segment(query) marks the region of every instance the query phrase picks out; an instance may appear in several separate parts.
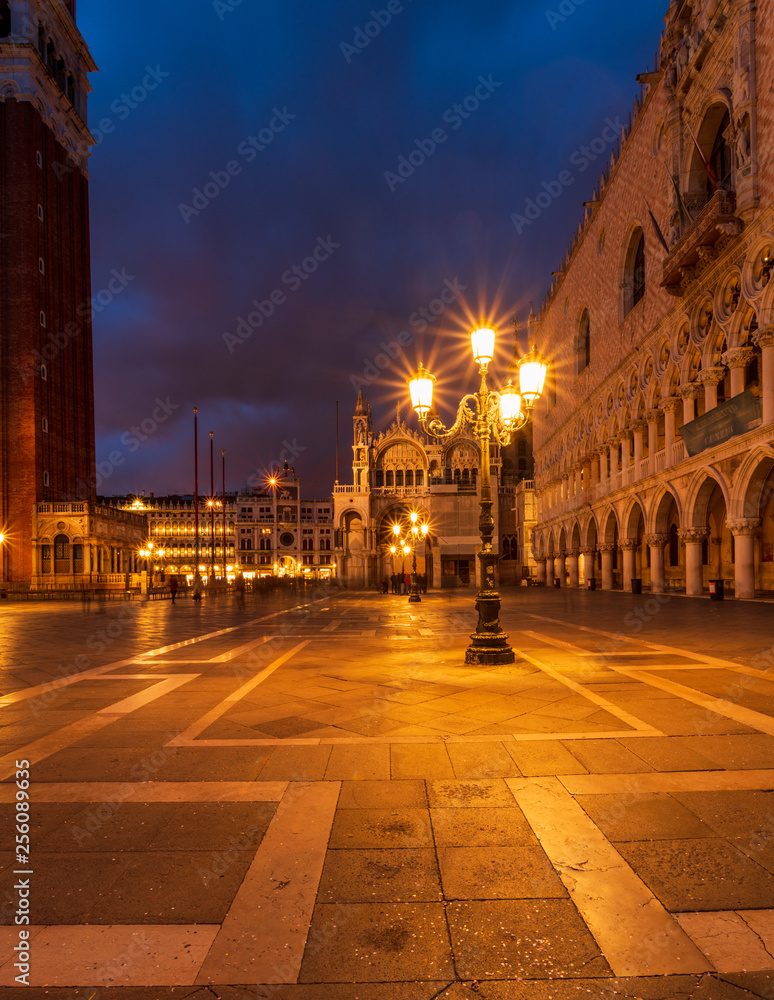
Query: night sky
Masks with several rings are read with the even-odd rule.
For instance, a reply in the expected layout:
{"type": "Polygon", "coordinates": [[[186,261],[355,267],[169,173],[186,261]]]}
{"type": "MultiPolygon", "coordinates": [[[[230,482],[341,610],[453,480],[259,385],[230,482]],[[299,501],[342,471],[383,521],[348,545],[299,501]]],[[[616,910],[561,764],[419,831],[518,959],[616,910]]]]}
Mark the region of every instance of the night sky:
{"type": "Polygon", "coordinates": [[[438,376],[442,416],[476,383],[467,330],[481,315],[500,324],[499,371],[513,354],[509,316],[538,308],[609,155],[609,146],[593,164],[582,148],[602,135],[608,118],[625,120],[639,90],[634,75],[653,65],[667,0],[584,0],[510,0],[393,0],[389,3],[308,0],[136,0],[130,5],[78,0],[78,23],[101,72],[93,74],[88,121],[98,142],[91,157],[92,283],[95,297],[118,271],[125,287],[94,315],[98,493],[193,491],[192,406],[199,406],[200,458],[209,479],[209,429],[218,455],[227,448],[227,489],[236,489],[286,456],[301,478],[305,496],[329,494],[334,480],[335,402],[340,400],[340,482],[351,482],[351,416],[360,376],[378,428],[393,419],[399,399],[407,407],[405,377],[420,359],[438,376]],[[514,225],[513,217],[567,169],[575,179],[529,225],[514,225]]]}

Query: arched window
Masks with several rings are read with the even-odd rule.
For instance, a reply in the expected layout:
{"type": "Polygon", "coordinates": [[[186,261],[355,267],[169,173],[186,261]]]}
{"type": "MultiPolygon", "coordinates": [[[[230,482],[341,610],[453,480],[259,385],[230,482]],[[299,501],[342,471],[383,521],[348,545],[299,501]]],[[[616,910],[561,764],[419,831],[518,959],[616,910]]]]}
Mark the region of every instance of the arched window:
{"type": "Polygon", "coordinates": [[[579,374],[589,366],[591,358],[590,325],[590,319],[588,310],[584,309],[581,318],[578,331],[576,350],[577,373],[579,374]]]}
{"type": "Polygon", "coordinates": [[[394,474],[393,470],[386,470],[386,488],[394,488],[394,474]]]}
{"type": "Polygon", "coordinates": [[[644,234],[642,228],[638,226],[631,234],[624,258],[621,286],[621,305],[620,320],[622,321],[628,314],[644,297],[646,288],[645,248],[644,234]]]}
{"type": "Polygon", "coordinates": [[[407,469],[405,473],[405,483],[406,487],[414,487],[414,474],[412,469],[407,469]]]}
{"type": "MultiPolygon", "coordinates": [[[[726,142],[724,133],[728,129],[730,122],[729,114],[726,110],[718,127],[709,159],[709,164],[718,187],[727,190],[731,189],[731,152],[726,142]]],[[[714,193],[711,181],[707,176],[707,193],[708,199],[714,193]]]]}
{"type": "Polygon", "coordinates": [[[424,484],[424,473],[421,469],[416,471],[416,486],[421,488],[424,484]]]}
{"type": "Polygon", "coordinates": [[[8,37],[11,33],[11,14],[9,0],[0,0],[0,37],[8,37]]]}
{"type": "Polygon", "coordinates": [[[404,475],[403,470],[397,470],[395,474],[395,482],[396,488],[402,488],[404,484],[404,475]]]}
{"type": "Polygon", "coordinates": [[[527,455],[527,443],[523,438],[518,441],[518,453],[517,451],[519,457],[527,455]]]}
{"type": "Polygon", "coordinates": [[[633,305],[635,305],[644,297],[646,281],[645,274],[645,243],[644,234],[641,230],[635,249],[632,278],[632,295],[633,305]]]}
{"type": "Polygon", "coordinates": [[[384,488],[384,470],[377,470],[375,474],[375,484],[376,488],[384,488]]]}

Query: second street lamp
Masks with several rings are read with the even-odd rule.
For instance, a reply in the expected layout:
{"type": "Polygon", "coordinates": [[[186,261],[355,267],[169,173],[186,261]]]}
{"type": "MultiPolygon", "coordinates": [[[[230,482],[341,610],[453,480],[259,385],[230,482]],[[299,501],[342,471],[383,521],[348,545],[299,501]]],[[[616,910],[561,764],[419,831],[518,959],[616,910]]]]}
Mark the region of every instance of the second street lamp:
{"type": "Polygon", "coordinates": [[[479,524],[481,543],[479,555],[480,585],[476,601],[478,623],[465,656],[465,663],[488,665],[513,663],[515,657],[499,622],[500,596],[495,586],[495,570],[499,557],[493,550],[494,519],[492,513],[490,470],[490,441],[492,437],[502,446],[509,444],[514,433],[526,424],[535,403],[542,393],[548,366],[535,347],[514,366],[519,378],[519,391],[510,381],[499,392],[490,388],[487,382],[488,367],[494,355],[496,332],[493,328],[483,325],[470,333],[474,359],[478,363],[481,380],[478,393],[465,395],[459,405],[455,424],[447,429],[432,409],[435,378],[421,365],[409,381],[411,401],[423,430],[429,437],[441,440],[451,438],[467,423],[471,424],[481,446],[481,487],[479,524]]]}
{"type": "Polygon", "coordinates": [[[416,547],[419,541],[425,539],[429,530],[428,524],[420,521],[420,514],[416,511],[411,511],[409,515],[409,525],[404,537],[400,537],[403,533],[400,524],[394,523],[392,528],[395,544],[390,546],[390,552],[394,557],[400,548],[403,557],[401,565],[401,579],[405,581],[405,557],[412,554],[412,571],[408,602],[416,603],[421,601],[418,584],[416,547]]]}

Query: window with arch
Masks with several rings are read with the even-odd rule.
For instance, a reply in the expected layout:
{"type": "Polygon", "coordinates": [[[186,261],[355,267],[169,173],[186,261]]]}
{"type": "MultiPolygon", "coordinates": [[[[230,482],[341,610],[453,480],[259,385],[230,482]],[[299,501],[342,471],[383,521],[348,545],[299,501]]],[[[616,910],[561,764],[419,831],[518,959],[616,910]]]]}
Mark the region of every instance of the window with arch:
{"type": "Polygon", "coordinates": [[[578,331],[576,350],[576,367],[578,375],[590,365],[591,357],[590,324],[590,318],[588,309],[584,309],[581,318],[578,331]]]}
{"type": "Polygon", "coordinates": [[[407,469],[405,473],[405,486],[413,488],[414,484],[414,473],[412,469],[407,469]]]}
{"type": "Polygon", "coordinates": [[[625,318],[638,303],[644,298],[646,286],[645,238],[642,228],[638,226],[632,233],[625,255],[623,269],[621,312],[621,321],[625,318]]]}
{"type": "Polygon", "coordinates": [[[404,484],[404,475],[403,470],[397,470],[395,474],[395,482],[396,488],[402,488],[404,484]]]}
{"type": "Polygon", "coordinates": [[[415,485],[418,487],[424,487],[424,471],[420,469],[416,470],[415,479],[415,485]]]}
{"type": "MultiPolygon", "coordinates": [[[[728,110],[726,110],[718,126],[709,158],[709,164],[719,189],[729,190],[732,186],[731,180],[732,164],[731,151],[728,146],[725,137],[725,133],[730,123],[730,118],[728,110]]],[[[714,192],[711,180],[707,177],[706,185],[707,197],[711,198],[714,192]]]]}
{"type": "Polygon", "coordinates": [[[386,488],[393,488],[395,484],[394,479],[394,470],[386,470],[386,488]]]}
{"type": "Polygon", "coordinates": [[[375,475],[375,488],[384,488],[384,470],[376,470],[375,475]]]}

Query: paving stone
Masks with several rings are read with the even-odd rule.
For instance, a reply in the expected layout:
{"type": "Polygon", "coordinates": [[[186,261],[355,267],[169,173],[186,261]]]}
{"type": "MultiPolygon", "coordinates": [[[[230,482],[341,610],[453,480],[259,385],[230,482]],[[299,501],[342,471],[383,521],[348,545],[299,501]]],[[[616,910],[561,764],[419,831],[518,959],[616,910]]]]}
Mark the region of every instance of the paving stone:
{"type": "Polygon", "coordinates": [[[336,745],[332,747],[325,773],[325,780],[362,780],[375,779],[390,780],[390,748],[388,744],[367,746],[346,746],[336,745]]]}
{"type": "Polygon", "coordinates": [[[429,811],[421,809],[348,809],[336,811],[329,842],[329,848],[417,848],[433,846],[429,811]]]}
{"type": "Polygon", "coordinates": [[[651,766],[614,740],[580,740],[568,741],[563,745],[591,774],[648,772],[654,770],[651,766]]]}
{"type": "Polygon", "coordinates": [[[125,879],[135,855],[127,853],[119,854],[104,852],[77,853],[60,851],[53,853],[41,851],[34,856],[33,876],[34,880],[34,920],[41,924],[77,924],[87,922],[87,915],[110,892],[113,885],[120,881],[126,885],[125,879]]]}
{"type": "Polygon", "coordinates": [[[625,794],[585,795],[576,796],[576,800],[594,822],[612,842],[713,837],[715,833],[712,828],[701,822],[695,814],[669,794],[625,794]]]}
{"type": "Polygon", "coordinates": [[[428,782],[428,797],[431,808],[515,808],[516,803],[510,790],[503,780],[470,780],[434,781],[428,782]]]}
{"type": "Polygon", "coordinates": [[[437,854],[445,899],[464,900],[566,898],[567,892],[542,849],[537,847],[442,847],[437,854]]]}
{"type": "Polygon", "coordinates": [[[259,772],[260,781],[288,780],[292,781],[323,780],[331,752],[331,746],[311,746],[285,747],[279,746],[273,748],[259,772]]]}
{"type": "Polygon", "coordinates": [[[391,772],[393,778],[420,778],[428,780],[454,778],[454,770],[445,747],[432,744],[414,744],[410,745],[391,745],[391,772]]]}
{"type": "Polygon", "coordinates": [[[615,847],[667,909],[672,912],[766,908],[774,907],[774,877],[723,840],[707,838],[702,840],[665,840],[653,842],[618,843],[615,847]]]}
{"type": "Polygon", "coordinates": [[[718,834],[724,837],[766,837],[771,838],[774,833],[774,791],[740,790],[731,791],[678,793],[674,796],[718,834]]]}
{"type": "Polygon", "coordinates": [[[447,743],[447,751],[456,776],[461,778],[516,777],[521,773],[501,743],[493,742],[485,743],[447,743]]]}
{"type": "Polygon", "coordinates": [[[595,942],[570,900],[497,900],[449,903],[447,911],[457,971],[462,979],[489,979],[514,978],[545,979],[608,976],[613,975],[595,942]]]}
{"type": "Polygon", "coordinates": [[[426,809],[428,805],[425,782],[417,779],[382,781],[364,779],[355,781],[343,781],[339,798],[338,809],[361,808],[417,808],[426,809]]]}
{"type": "Polygon", "coordinates": [[[587,773],[587,769],[560,741],[515,741],[504,744],[506,750],[513,759],[524,776],[554,775],[587,773]]]}
{"type": "Polygon", "coordinates": [[[362,903],[349,905],[350,920],[331,925],[330,920],[337,907],[326,904],[315,905],[310,935],[326,943],[313,954],[307,949],[299,977],[302,983],[371,982],[454,979],[454,971],[444,908],[440,903],[362,903]]]}
{"type": "Polygon", "coordinates": [[[658,737],[643,739],[631,739],[621,738],[618,742],[658,771],[687,771],[691,770],[702,771],[712,770],[716,766],[710,759],[678,742],[679,738],[671,737],[658,738],[658,737]]]}
{"type": "Polygon", "coordinates": [[[430,810],[436,844],[440,847],[507,847],[536,845],[538,841],[520,809],[498,807],[482,809],[464,809],[456,808],[438,808],[430,810]]]}
{"type": "Polygon", "coordinates": [[[761,734],[745,735],[714,736],[708,735],[691,737],[680,740],[680,745],[696,752],[710,760],[717,767],[730,770],[745,769],[763,769],[770,768],[774,759],[774,737],[761,734]]]}
{"type": "Polygon", "coordinates": [[[488,980],[473,991],[471,982],[453,984],[439,994],[438,1000],[470,1000],[478,995],[486,1000],[601,1000],[608,997],[618,1000],[690,1000],[698,980],[698,976],[672,976],[666,977],[627,979],[575,979],[565,980],[554,978],[548,981],[539,979],[498,981],[488,980]]]}
{"type": "Polygon", "coordinates": [[[714,976],[705,976],[693,994],[690,1000],[754,1000],[755,994],[724,979],[714,976]]]}
{"type": "Polygon", "coordinates": [[[765,972],[728,974],[722,974],[718,978],[740,988],[745,989],[755,996],[771,1000],[774,996],[774,970],[765,972]]]}
{"type": "Polygon", "coordinates": [[[441,885],[434,850],[412,849],[329,850],[326,856],[317,899],[321,903],[350,902],[398,902],[437,901],[442,898],[441,885]]]}

